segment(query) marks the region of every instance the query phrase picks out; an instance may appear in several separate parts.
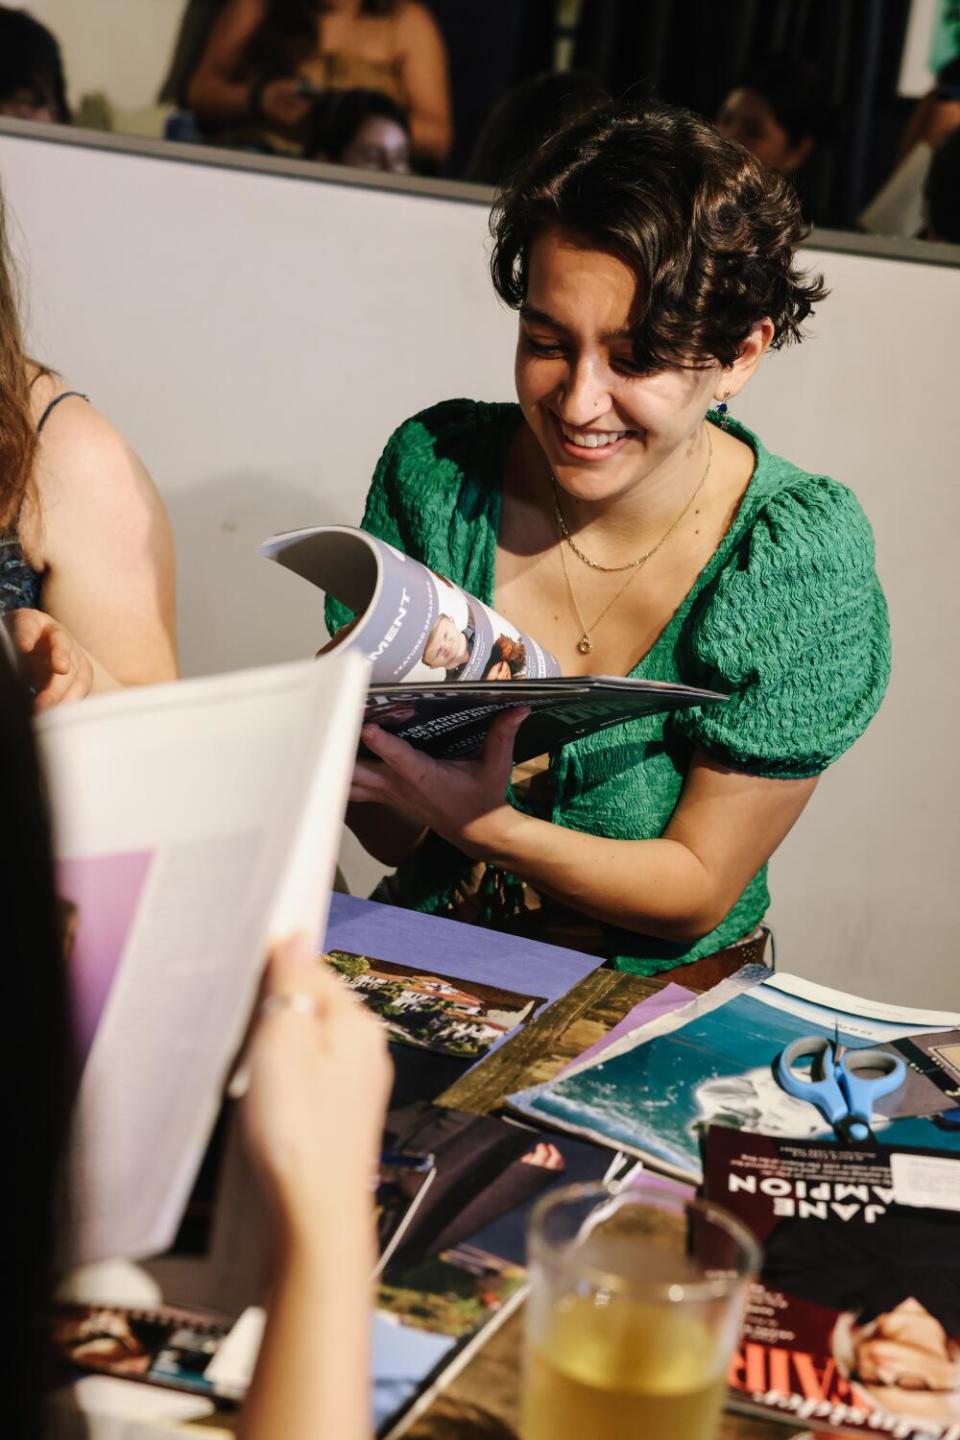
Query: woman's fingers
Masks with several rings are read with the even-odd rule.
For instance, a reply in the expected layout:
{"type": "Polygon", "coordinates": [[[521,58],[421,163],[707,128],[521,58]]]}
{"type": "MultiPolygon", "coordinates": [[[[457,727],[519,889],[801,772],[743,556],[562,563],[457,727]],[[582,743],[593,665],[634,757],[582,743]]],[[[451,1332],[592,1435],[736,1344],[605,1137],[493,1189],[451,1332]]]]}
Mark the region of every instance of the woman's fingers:
{"type": "Polygon", "coordinates": [[[414,769],[423,765],[426,758],[406,742],[402,740],[375,724],[367,724],[361,728],[361,739],[368,749],[400,774],[411,774],[414,769]]]}
{"type": "Polygon", "coordinates": [[[521,725],[530,713],[529,707],[516,706],[497,716],[491,725],[484,742],[482,753],[482,760],[485,767],[489,766],[497,772],[504,771],[505,780],[513,766],[513,752],[516,735],[521,725]]]}
{"type": "Polygon", "coordinates": [[[296,991],[298,987],[310,989],[315,982],[316,974],[319,969],[316,947],[305,933],[300,932],[274,944],[270,952],[265,981],[265,993],[270,994],[296,991]]]}

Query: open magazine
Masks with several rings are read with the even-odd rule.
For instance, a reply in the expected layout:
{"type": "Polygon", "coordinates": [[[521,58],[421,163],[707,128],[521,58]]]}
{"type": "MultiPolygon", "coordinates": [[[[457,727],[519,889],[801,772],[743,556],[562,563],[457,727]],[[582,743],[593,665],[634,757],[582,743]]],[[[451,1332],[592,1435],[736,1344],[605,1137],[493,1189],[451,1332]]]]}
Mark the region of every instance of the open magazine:
{"type": "MultiPolygon", "coordinates": [[[[957,1015],[884,1005],[757,966],[749,966],[704,995],[626,1034],[581,1065],[574,1066],[558,1078],[511,1096],[508,1104],[535,1123],[552,1125],[636,1154],[660,1170],[691,1182],[701,1181],[700,1137],[710,1123],[797,1140],[833,1134],[814,1106],[790,1096],[778,1087],[771,1069],[776,1056],[792,1041],[808,1034],[839,1040],[846,1047],[896,1045],[926,1030],[939,1036],[959,1023],[957,1015]]],[[[900,1147],[929,1146],[960,1150],[960,1131],[944,1125],[944,1115],[954,1102],[928,1071],[911,1062],[906,1084],[880,1101],[873,1125],[879,1140],[900,1147]]]]}
{"type": "Polygon", "coordinates": [[[220,1106],[224,1082],[248,1021],[269,940],[301,928],[315,934],[325,917],[367,680],[367,666],[357,655],[349,655],[124,692],[47,712],[36,724],[54,811],[58,886],[68,950],[78,1072],[71,1141],[70,1188],[73,1231],[67,1263],[156,1254],[171,1244],[220,1106]]]}
{"type": "Polygon", "coordinates": [[[706,1139],[704,1164],[706,1197],[734,1212],[761,1240],[764,1256],[759,1282],[751,1288],[743,1333],[729,1376],[731,1401],[743,1408],[846,1434],[886,1435],[901,1440],[956,1440],[960,1433],[960,1157],[931,1151],[904,1151],[883,1145],[847,1148],[824,1142],[800,1142],[712,1126],[706,1139]]]}
{"type": "Polygon", "coordinates": [[[273,535],[259,547],[260,553],[298,574],[348,606],[356,620],[330,642],[328,654],[356,650],[371,663],[371,682],[366,718],[439,759],[476,752],[496,714],[512,705],[525,704],[533,711],[518,733],[514,756],[519,762],[595,731],[652,712],[724,700],[718,692],[665,682],[606,676],[563,677],[558,660],[531,637],[475,597],[377,537],[349,526],[324,526],[273,535]]]}

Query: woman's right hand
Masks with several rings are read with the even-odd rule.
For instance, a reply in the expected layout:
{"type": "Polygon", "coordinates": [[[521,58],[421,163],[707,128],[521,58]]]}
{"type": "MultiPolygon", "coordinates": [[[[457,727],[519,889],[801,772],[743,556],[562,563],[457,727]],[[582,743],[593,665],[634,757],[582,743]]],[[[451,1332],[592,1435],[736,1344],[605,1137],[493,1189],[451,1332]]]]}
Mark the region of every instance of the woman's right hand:
{"type": "Polygon", "coordinates": [[[303,93],[302,83],[297,77],[283,77],[266,83],[260,90],[257,99],[257,112],[264,120],[284,130],[295,130],[306,121],[314,102],[311,98],[303,93]]]}
{"type": "Polygon", "coordinates": [[[21,608],[9,612],[5,618],[7,629],[18,653],[23,674],[34,695],[34,708],[38,711],[82,699],[90,693],[94,682],[94,670],[90,657],[65,627],[43,611],[21,608]]]}
{"type": "Polygon", "coordinates": [[[335,1233],[345,1206],[351,1211],[361,1196],[370,1197],[381,1147],[383,1122],[392,1076],[384,1028],[321,958],[302,934],[276,945],[270,957],[263,997],[306,996],[313,1004],[315,1013],[286,1006],[268,1008],[259,1017],[248,1052],[249,1085],[242,1107],[244,1130],[249,1150],[275,1205],[285,1240],[309,1240],[321,1227],[335,1233]]]}

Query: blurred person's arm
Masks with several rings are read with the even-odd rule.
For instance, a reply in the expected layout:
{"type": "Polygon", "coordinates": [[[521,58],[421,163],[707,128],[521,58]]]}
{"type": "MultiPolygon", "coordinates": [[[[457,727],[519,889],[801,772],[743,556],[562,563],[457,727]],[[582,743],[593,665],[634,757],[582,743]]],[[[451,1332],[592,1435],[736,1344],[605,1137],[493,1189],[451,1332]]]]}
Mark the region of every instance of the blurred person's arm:
{"type": "Polygon", "coordinates": [[[445,42],[433,17],[422,5],[411,0],[400,12],[398,33],[414,155],[426,155],[440,163],[448,157],[452,143],[452,129],[449,68],[445,42]]]}
{"type": "Polygon", "coordinates": [[[901,162],[919,142],[926,142],[934,151],[942,140],[960,125],[960,99],[944,96],[938,87],[929,92],[919,100],[913,110],[897,150],[897,165],[901,162]]]}
{"type": "Polygon", "coordinates": [[[264,119],[282,127],[294,128],[306,118],[312,102],[299,93],[297,77],[282,77],[261,85],[250,78],[250,59],[255,40],[266,14],[266,0],[228,0],[213,27],[204,53],[187,86],[186,101],[202,124],[223,125],[247,119],[264,119]]]}
{"type": "Polygon", "coordinates": [[[335,974],[317,959],[314,946],[303,936],[277,947],[271,959],[267,994],[310,996],[316,1007],[315,1015],[283,1007],[261,1017],[250,1049],[250,1084],[242,1112],[247,1143],[271,1201],[277,1231],[278,1259],[264,1337],[239,1426],[239,1440],[368,1440],[370,1433],[369,1359],[375,1258],[374,1185],[390,1078],[384,1030],[335,974]]]}

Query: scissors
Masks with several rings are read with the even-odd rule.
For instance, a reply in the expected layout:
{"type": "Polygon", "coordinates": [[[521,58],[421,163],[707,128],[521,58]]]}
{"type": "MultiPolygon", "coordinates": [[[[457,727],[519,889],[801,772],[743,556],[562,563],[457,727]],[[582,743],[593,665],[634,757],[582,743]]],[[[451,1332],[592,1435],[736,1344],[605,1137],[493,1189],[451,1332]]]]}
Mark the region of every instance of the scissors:
{"type": "Polygon", "coordinates": [[[774,1061],[774,1076],[781,1088],[790,1095],[814,1105],[832,1126],[840,1139],[848,1141],[872,1141],[871,1119],[876,1101],[900,1087],[906,1077],[906,1065],[901,1057],[888,1051],[871,1048],[843,1049],[836,1032],[834,1042],[825,1037],[807,1036],[793,1040],[774,1061]],[[799,1060],[810,1060],[809,1072],[794,1069],[799,1060]]]}

